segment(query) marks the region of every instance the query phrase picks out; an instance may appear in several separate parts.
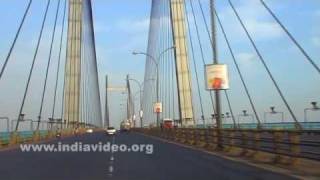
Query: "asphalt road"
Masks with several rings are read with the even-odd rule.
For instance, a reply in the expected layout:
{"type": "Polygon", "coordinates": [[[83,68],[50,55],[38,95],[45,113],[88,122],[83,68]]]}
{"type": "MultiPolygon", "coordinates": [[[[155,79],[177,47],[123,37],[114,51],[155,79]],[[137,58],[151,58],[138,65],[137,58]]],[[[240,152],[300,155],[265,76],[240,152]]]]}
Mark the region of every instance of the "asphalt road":
{"type": "Polygon", "coordinates": [[[53,153],[45,152],[21,152],[21,149],[0,152],[0,179],[9,180],[58,180],[62,179],[69,180],[103,180],[107,179],[122,180],[204,180],[245,179],[243,180],[258,179],[262,179],[283,180],[292,178],[236,162],[195,150],[164,142],[138,134],[132,133],[122,133],[113,137],[107,136],[102,133],[95,133],[82,136],[63,139],[62,142],[69,144],[80,141],[84,144],[89,144],[113,142],[116,144],[126,144],[130,149],[132,144],[153,144],[153,154],[147,154],[146,151],[140,152],[109,152],[57,152],[53,153]]]}

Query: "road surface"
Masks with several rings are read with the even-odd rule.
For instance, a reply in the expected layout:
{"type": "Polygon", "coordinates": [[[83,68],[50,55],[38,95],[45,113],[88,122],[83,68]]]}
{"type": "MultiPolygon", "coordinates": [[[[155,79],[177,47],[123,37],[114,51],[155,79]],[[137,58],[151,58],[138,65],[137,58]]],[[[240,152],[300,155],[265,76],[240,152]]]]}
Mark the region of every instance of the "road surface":
{"type": "Polygon", "coordinates": [[[105,180],[107,179],[122,180],[192,180],[235,179],[240,180],[261,179],[284,180],[293,178],[236,162],[202,152],[177,145],[163,142],[159,140],[134,133],[122,133],[113,137],[107,136],[102,132],[75,137],[70,137],[62,140],[63,143],[70,144],[78,141],[83,143],[94,144],[100,142],[105,143],[126,144],[129,148],[133,144],[153,144],[153,154],[148,154],[145,152],[78,152],[50,152],[21,152],[21,149],[0,152],[0,179],[11,180],[56,180],[60,179],[73,180],[105,180]]]}

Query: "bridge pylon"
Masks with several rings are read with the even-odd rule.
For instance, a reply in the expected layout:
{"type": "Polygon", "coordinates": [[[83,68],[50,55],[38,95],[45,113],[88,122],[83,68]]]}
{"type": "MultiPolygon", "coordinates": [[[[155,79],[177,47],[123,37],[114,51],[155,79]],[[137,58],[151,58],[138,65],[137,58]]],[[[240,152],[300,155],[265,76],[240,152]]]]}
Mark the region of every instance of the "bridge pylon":
{"type": "Polygon", "coordinates": [[[175,61],[178,92],[178,97],[179,113],[181,121],[182,126],[191,126],[195,124],[193,109],[192,104],[192,93],[191,89],[192,85],[191,74],[189,64],[188,51],[186,35],[187,34],[186,30],[185,13],[185,0],[170,0],[170,14],[172,27],[173,41],[175,48],[175,61]]]}
{"type": "Polygon", "coordinates": [[[67,52],[65,74],[64,101],[64,120],[69,124],[73,124],[79,122],[80,118],[80,91],[81,69],[81,48],[82,42],[81,44],[82,36],[82,9],[83,7],[82,0],[69,0],[69,10],[67,42],[67,52]]]}

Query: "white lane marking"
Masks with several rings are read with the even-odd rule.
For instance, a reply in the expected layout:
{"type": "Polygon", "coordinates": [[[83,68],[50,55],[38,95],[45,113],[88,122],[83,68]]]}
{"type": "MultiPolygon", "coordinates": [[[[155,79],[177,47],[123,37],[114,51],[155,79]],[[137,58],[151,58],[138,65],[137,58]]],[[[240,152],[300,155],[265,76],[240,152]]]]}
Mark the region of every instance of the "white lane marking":
{"type": "MultiPolygon", "coordinates": [[[[114,159],[115,161],[114,154],[114,153],[111,149],[111,156],[109,160],[108,175],[110,177],[114,176],[113,175],[114,169],[114,159]]],[[[113,136],[112,143],[113,144],[115,144],[115,136],[113,136]]]]}
{"type": "Polygon", "coordinates": [[[114,169],[112,165],[110,165],[108,169],[110,171],[108,172],[112,174],[114,169]]]}

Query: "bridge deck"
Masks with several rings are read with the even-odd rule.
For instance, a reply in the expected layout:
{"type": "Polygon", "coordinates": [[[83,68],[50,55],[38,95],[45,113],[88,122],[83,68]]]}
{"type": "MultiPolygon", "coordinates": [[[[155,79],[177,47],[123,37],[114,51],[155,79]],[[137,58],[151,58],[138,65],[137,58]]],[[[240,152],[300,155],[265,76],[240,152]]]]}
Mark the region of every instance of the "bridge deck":
{"type": "Polygon", "coordinates": [[[166,143],[158,140],[133,133],[123,133],[119,134],[114,137],[108,137],[102,133],[95,133],[93,134],[63,139],[62,143],[72,143],[78,141],[91,144],[100,142],[105,143],[115,141],[116,144],[124,144],[128,145],[135,144],[154,144],[153,154],[130,152],[120,152],[114,153],[108,152],[84,153],[69,153],[63,152],[56,153],[36,152],[24,153],[19,150],[13,150],[0,152],[0,157],[1,161],[0,168],[0,175],[1,179],[78,179],[90,179],[94,180],[105,179],[127,179],[152,180],[188,179],[192,180],[197,179],[207,180],[218,179],[281,179],[293,179],[287,176],[271,172],[265,170],[235,162],[219,157],[173,144],[166,143]],[[112,155],[114,158],[113,162],[111,159],[112,155]]]}

